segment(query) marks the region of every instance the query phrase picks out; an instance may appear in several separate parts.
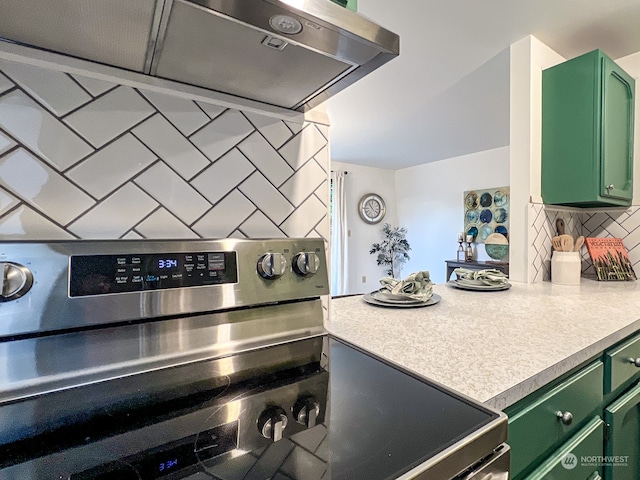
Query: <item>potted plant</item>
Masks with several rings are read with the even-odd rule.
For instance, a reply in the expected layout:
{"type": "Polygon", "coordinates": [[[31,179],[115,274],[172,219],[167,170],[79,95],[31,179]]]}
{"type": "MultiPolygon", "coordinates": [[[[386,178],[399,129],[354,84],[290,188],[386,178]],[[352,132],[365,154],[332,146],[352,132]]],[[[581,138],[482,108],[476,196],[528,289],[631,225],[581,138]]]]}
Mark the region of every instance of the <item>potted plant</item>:
{"type": "Polygon", "coordinates": [[[382,228],[383,236],[383,241],[379,243],[374,243],[369,253],[372,254],[377,254],[377,265],[388,267],[384,272],[394,278],[399,275],[403,264],[410,259],[408,252],[411,248],[406,238],[407,228],[393,227],[389,224],[385,223],[382,228]]]}

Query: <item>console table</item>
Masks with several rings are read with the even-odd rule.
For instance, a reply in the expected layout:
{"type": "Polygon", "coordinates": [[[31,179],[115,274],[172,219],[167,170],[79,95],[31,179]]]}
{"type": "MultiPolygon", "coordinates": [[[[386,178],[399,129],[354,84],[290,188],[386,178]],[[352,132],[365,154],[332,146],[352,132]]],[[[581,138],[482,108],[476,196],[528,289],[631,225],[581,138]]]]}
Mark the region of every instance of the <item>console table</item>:
{"type": "Polygon", "coordinates": [[[446,276],[446,281],[449,281],[453,271],[457,268],[465,268],[473,270],[492,269],[496,269],[504,273],[508,276],[509,274],[509,262],[485,261],[469,261],[445,260],[447,269],[446,276]]]}

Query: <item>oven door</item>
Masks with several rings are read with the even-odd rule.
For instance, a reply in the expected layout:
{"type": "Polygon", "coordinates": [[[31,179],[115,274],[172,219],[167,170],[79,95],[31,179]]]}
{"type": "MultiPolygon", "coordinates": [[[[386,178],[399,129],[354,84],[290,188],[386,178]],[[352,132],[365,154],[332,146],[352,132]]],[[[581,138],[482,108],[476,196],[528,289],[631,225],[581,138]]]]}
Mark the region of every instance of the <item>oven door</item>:
{"type": "Polygon", "coordinates": [[[494,453],[494,454],[469,472],[466,472],[459,480],[509,480],[510,454],[510,447],[506,444],[502,444],[494,453]]]}

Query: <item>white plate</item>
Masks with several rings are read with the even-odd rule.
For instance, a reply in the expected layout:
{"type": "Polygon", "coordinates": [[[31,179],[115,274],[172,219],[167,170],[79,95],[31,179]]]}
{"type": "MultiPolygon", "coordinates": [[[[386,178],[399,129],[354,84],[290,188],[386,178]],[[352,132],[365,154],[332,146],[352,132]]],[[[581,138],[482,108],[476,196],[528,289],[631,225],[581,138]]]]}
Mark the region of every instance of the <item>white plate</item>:
{"type": "Polygon", "coordinates": [[[423,307],[432,305],[436,304],[440,301],[441,297],[437,294],[433,294],[428,300],[410,303],[392,303],[384,301],[379,300],[373,297],[372,294],[367,294],[363,296],[363,300],[367,303],[378,306],[398,308],[412,308],[423,307]]]}
{"type": "Polygon", "coordinates": [[[473,291],[499,291],[506,290],[511,288],[511,284],[507,283],[499,285],[487,285],[483,283],[476,280],[471,280],[459,279],[457,280],[449,281],[448,284],[456,288],[473,291]]]}
{"type": "Polygon", "coordinates": [[[388,290],[384,288],[370,293],[371,296],[377,300],[382,302],[398,304],[419,303],[423,303],[424,300],[415,299],[407,296],[394,294],[388,290]]]}

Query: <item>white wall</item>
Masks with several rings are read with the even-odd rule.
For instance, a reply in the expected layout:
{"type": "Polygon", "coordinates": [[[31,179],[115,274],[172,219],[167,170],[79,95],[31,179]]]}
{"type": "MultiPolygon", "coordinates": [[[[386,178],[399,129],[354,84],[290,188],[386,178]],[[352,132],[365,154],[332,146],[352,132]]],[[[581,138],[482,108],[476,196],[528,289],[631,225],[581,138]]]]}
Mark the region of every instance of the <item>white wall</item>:
{"type": "Polygon", "coordinates": [[[394,176],[394,171],[333,161],[331,165],[332,170],[343,170],[348,172],[345,181],[345,193],[347,205],[347,217],[349,234],[347,251],[348,259],[348,267],[346,289],[345,293],[367,293],[380,287],[379,279],[385,275],[383,267],[378,267],[374,255],[368,254],[372,244],[381,240],[381,228],[384,223],[389,223],[393,226],[398,226],[397,215],[397,206],[394,176]],[[387,213],[384,219],[377,225],[365,224],[359,216],[357,209],[361,197],[368,193],[375,193],[381,196],[385,201],[387,213]]]}
{"type": "MultiPolygon", "coordinates": [[[[510,211],[510,277],[516,281],[530,282],[530,224],[532,220],[528,218],[530,197],[541,198],[541,124],[542,70],[562,62],[566,59],[531,35],[511,45],[509,66],[510,130],[509,146],[502,147],[393,171],[357,166],[352,164],[333,162],[332,169],[347,165],[346,170],[361,169],[359,179],[354,175],[350,180],[358,189],[350,201],[354,210],[361,195],[376,188],[382,190],[389,187],[390,180],[395,177],[395,185],[398,225],[407,227],[412,259],[403,269],[403,276],[418,270],[430,270],[434,282],[443,282],[445,275],[444,260],[455,258],[457,232],[461,231],[463,226],[462,192],[470,189],[509,185],[511,194],[510,211]]],[[[365,231],[355,233],[350,248],[351,292],[361,292],[377,287],[377,282],[360,283],[361,277],[374,261],[368,254],[369,245],[378,239],[370,233],[371,227],[362,224],[353,209],[351,226],[361,224],[365,231]]],[[[640,198],[640,103],[636,94],[635,163],[634,181],[635,187],[633,204],[638,206],[640,198]]],[[[636,79],[640,78],[640,52],[615,61],[636,79]]],[[[487,258],[481,246],[478,251],[478,259],[487,258]]]]}
{"type": "MultiPolygon", "coordinates": [[[[383,223],[408,228],[407,238],[412,248],[410,254],[411,260],[403,267],[402,276],[421,270],[429,270],[433,281],[437,283],[445,283],[446,260],[455,258],[457,246],[457,235],[464,227],[463,191],[509,185],[509,146],[394,171],[332,161],[332,170],[344,170],[348,172],[345,183],[349,230],[347,293],[362,293],[371,291],[379,287],[378,279],[384,275],[384,269],[376,265],[374,256],[368,253],[372,243],[381,240],[380,230],[383,223]],[[358,216],[357,206],[362,195],[371,192],[378,193],[386,200],[387,215],[381,223],[374,226],[365,224],[358,216]],[[362,281],[364,275],[367,281],[362,281]]],[[[479,259],[488,259],[481,245],[477,252],[479,259]]]]}
{"type": "MultiPolygon", "coordinates": [[[[463,192],[472,189],[481,189],[509,185],[509,146],[493,149],[399,170],[395,174],[399,223],[408,229],[408,239],[412,247],[411,259],[404,268],[403,275],[422,270],[430,270],[432,281],[444,284],[446,271],[445,260],[455,259],[457,246],[457,235],[464,227],[463,192]]],[[[481,245],[478,251],[479,259],[487,258],[481,245]]]]}
{"type": "Polygon", "coordinates": [[[531,278],[529,274],[530,262],[528,257],[529,231],[528,207],[530,196],[539,197],[541,193],[541,128],[542,70],[561,62],[565,59],[531,35],[511,45],[510,112],[510,142],[511,154],[509,183],[511,190],[510,279],[526,282],[531,278]]]}

